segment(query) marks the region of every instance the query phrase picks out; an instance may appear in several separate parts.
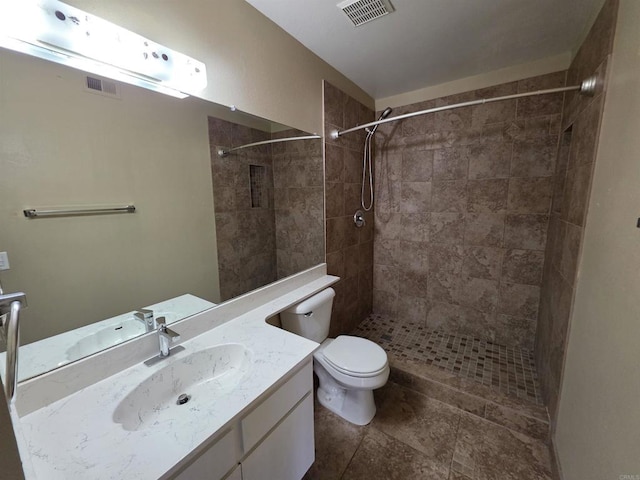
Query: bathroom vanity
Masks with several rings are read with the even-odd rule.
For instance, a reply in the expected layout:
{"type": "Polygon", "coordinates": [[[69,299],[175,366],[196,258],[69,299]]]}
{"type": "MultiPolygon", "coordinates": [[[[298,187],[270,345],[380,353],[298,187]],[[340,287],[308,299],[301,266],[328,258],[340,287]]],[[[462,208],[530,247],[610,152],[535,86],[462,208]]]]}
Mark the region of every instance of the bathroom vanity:
{"type": "Polygon", "coordinates": [[[203,453],[186,466],[173,478],[183,480],[211,479],[224,478],[249,480],[276,479],[300,479],[314,461],[313,397],[312,364],[309,360],[287,380],[277,386],[275,391],[256,407],[245,415],[220,436],[206,447],[203,453]]]}
{"type": "Polygon", "coordinates": [[[338,278],[326,275],[326,265],[321,265],[174,324],[171,328],[181,334],[182,340],[169,357],[147,364],[143,361],[157,354],[157,338],[149,334],[21,384],[13,419],[27,478],[46,479],[243,479],[300,479],[314,461],[312,354],[319,344],[268,324],[267,319],[334,283],[338,278]]]}

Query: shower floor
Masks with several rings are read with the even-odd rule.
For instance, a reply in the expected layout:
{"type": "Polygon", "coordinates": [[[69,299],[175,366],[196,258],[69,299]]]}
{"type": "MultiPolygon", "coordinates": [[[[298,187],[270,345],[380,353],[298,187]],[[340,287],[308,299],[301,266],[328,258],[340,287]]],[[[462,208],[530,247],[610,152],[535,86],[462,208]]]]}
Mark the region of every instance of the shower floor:
{"type": "Polygon", "coordinates": [[[536,405],[543,405],[535,367],[533,352],[515,347],[509,347],[461,334],[449,334],[441,331],[431,330],[420,324],[398,321],[382,315],[372,314],[357,327],[353,335],[370,339],[385,349],[390,356],[399,360],[436,367],[456,376],[472,380],[502,394],[517,398],[536,405]]]}

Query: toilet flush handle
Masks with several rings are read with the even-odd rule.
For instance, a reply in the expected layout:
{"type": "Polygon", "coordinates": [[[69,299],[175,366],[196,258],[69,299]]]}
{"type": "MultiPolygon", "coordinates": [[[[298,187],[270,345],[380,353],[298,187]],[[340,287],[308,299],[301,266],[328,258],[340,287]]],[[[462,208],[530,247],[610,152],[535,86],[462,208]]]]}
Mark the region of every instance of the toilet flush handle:
{"type": "Polygon", "coordinates": [[[304,317],[306,317],[307,318],[312,316],[313,314],[313,312],[311,311],[306,313],[305,312],[304,317]]]}

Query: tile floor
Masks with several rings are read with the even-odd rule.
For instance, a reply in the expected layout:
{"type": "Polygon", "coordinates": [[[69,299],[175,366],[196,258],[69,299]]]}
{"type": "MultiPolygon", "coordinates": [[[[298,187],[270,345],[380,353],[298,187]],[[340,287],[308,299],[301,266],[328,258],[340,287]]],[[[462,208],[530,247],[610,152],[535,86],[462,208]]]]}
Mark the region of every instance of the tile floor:
{"type": "Polygon", "coordinates": [[[468,378],[507,395],[513,396],[538,405],[543,405],[535,367],[533,352],[526,350],[497,344],[465,335],[445,333],[428,329],[420,324],[398,321],[382,315],[372,314],[360,324],[352,334],[370,339],[381,346],[391,355],[400,360],[407,360],[432,365],[461,377],[468,378]]]}
{"type": "Polygon", "coordinates": [[[372,424],[363,427],[352,425],[316,403],[315,412],[316,461],[303,480],[409,480],[414,479],[437,480],[539,480],[552,479],[549,451],[545,443],[399,385],[391,382],[375,393],[378,410],[372,424]]]}

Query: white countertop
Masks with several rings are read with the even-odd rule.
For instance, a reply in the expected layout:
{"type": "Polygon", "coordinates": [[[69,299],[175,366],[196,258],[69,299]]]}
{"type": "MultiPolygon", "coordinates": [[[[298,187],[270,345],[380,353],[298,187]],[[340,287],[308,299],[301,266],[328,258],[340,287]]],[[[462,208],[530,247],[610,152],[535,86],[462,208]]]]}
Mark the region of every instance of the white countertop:
{"type": "MultiPolygon", "coordinates": [[[[262,309],[256,309],[183,343],[185,349],[150,367],[140,363],[20,418],[22,434],[29,453],[36,478],[49,480],[62,479],[158,479],[224,427],[238,418],[251,404],[280,380],[310,357],[319,344],[266,324],[262,309]],[[195,412],[179,411],[170,424],[152,425],[137,431],[127,431],[111,419],[119,402],[143,380],[168,364],[206,347],[226,343],[240,343],[251,351],[252,365],[246,377],[234,390],[217,402],[195,412]]],[[[179,324],[174,328],[179,332],[179,324]]]]}

